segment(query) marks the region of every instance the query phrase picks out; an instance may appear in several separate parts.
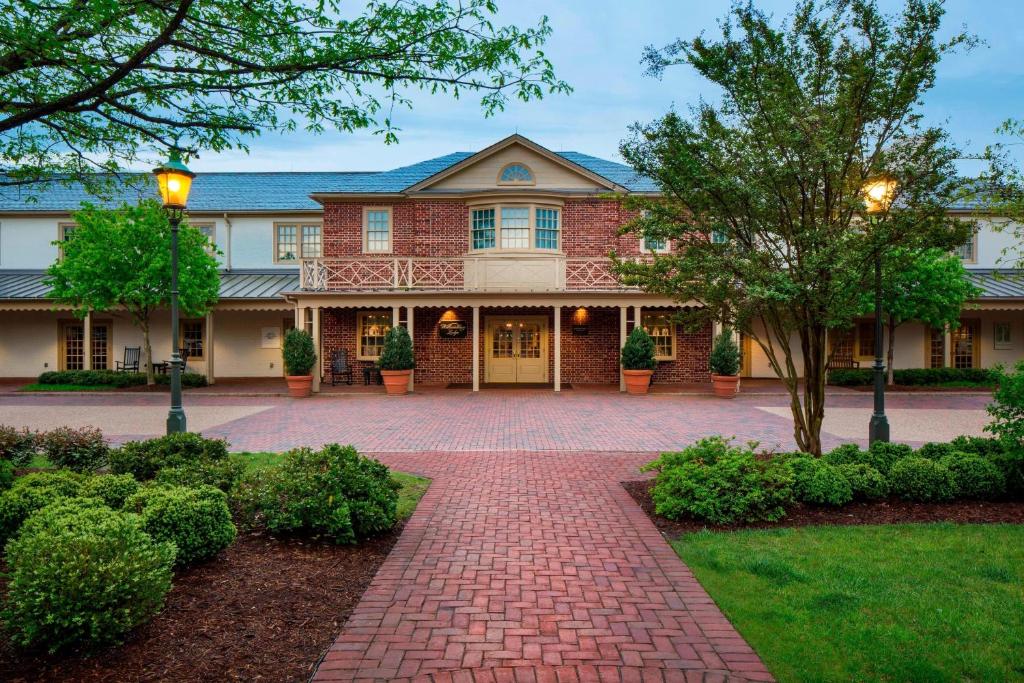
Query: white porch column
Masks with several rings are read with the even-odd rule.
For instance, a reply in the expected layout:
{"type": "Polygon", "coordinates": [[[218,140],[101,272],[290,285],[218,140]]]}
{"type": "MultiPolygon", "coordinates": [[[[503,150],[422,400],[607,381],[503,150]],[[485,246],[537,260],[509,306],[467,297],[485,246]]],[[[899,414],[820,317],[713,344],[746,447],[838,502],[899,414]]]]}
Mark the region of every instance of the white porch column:
{"type": "Polygon", "coordinates": [[[560,392],[561,388],[561,316],[562,306],[554,306],[554,392],[560,392]]]}
{"type": "Polygon", "coordinates": [[[392,306],[392,327],[397,327],[400,323],[400,306],[392,306]]]}
{"type": "MultiPolygon", "coordinates": [[[[83,369],[92,371],[92,312],[88,311],[83,321],[83,369]]],[[[112,349],[108,349],[108,354],[112,353],[112,349]]]]}
{"type": "Polygon", "coordinates": [[[712,329],[712,340],[714,341],[721,334],[723,327],[722,322],[717,320],[713,322],[712,329]]]}
{"type": "MultiPolygon", "coordinates": [[[[415,354],[414,339],[414,307],[410,305],[411,306],[407,306],[407,320],[406,325],[409,336],[413,343],[414,354],[415,354]]],[[[408,385],[408,391],[412,392],[414,388],[414,377],[415,369],[409,374],[408,385]]]]}
{"type": "Polygon", "coordinates": [[[953,367],[953,361],[952,338],[950,325],[946,324],[944,327],[944,338],[943,367],[953,367]]]}
{"type": "Polygon", "coordinates": [[[634,327],[642,327],[642,306],[634,306],[633,311],[634,327]]]}
{"type": "Polygon", "coordinates": [[[214,355],[214,314],[212,309],[207,313],[205,321],[206,325],[205,344],[204,353],[206,357],[206,370],[207,380],[209,384],[215,384],[214,355]]]}
{"type": "Polygon", "coordinates": [[[473,392],[479,392],[480,388],[479,367],[479,338],[480,316],[480,306],[472,306],[472,388],[473,392]]]}
{"type": "Polygon", "coordinates": [[[312,315],[312,330],[311,335],[313,340],[316,359],[316,365],[313,372],[312,389],[313,392],[319,392],[323,368],[322,350],[320,328],[321,310],[318,306],[311,309],[312,315]]]}
{"type": "Polygon", "coordinates": [[[627,337],[627,324],[628,306],[620,306],[620,391],[625,391],[625,379],[621,365],[621,348],[625,344],[627,337]]]}

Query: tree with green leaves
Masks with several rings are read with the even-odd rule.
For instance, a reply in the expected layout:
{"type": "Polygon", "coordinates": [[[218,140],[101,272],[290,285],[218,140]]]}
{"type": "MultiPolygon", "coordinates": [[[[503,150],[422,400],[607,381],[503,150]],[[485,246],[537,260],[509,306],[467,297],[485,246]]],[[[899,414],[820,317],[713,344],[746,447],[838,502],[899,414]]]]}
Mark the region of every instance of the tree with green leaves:
{"type": "Polygon", "coordinates": [[[30,0],[9,0],[0,16],[0,187],[33,183],[58,175],[96,185],[95,170],[114,171],[139,159],[148,150],[169,148],[181,134],[184,146],[193,150],[247,149],[248,140],[262,131],[375,129],[391,142],[395,137],[394,108],[411,104],[410,93],[416,89],[458,97],[468,90],[481,93],[484,114],[500,110],[511,96],[525,101],[540,98],[546,93],[568,91],[541,49],[551,32],[545,17],[529,29],[495,25],[496,0],[371,0],[357,12],[337,0],[306,2],[299,0],[58,0],[46,4],[30,0]]]}
{"type": "MultiPolygon", "coordinates": [[[[970,281],[960,258],[939,249],[916,251],[898,248],[883,258],[883,307],[887,337],[887,384],[894,385],[894,358],[896,331],[899,326],[910,321],[920,322],[931,328],[942,328],[947,325],[958,326],[961,313],[967,301],[981,294],[981,290],[970,281]]],[[[862,314],[874,314],[874,292],[865,292],[862,301],[862,314]]]]}
{"type": "MultiPolygon", "coordinates": [[[[52,297],[57,304],[69,306],[81,318],[91,311],[125,312],[142,332],[148,384],[154,384],[153,358],[150,340],[151,318],[155,310],[169,308],[171,284],[170,241],[171,230],[167,215],[158,202],[153,200],[113,210],[102,209],[89,205],[74,213],[75,229],[67,239],[58,244],[63,256],[47,270],[46,284],[52,288],[52,297]]],[[[203,316],[217,302],[219,287],[218,265],[208,239],[198,230],[183,223],[179,235],[179,304],[185,316],[203,316]]]]}
{"type": "Polygon", "coordinates": [[[829,330],[848,326],[873,285],[874,257],[898,247],[951,249],[966,240],[971,222],[951,218],[947,211],[966,190],[953,165],[961,155],[944,130],[926,125],[920,113],[921,97],[934,85],[938,61],[953,50],[972,47],[975,39],[962,32],[940,41],[941,1],[907,0],[900,16],[882,14],[874,0],[799,0],[792,14],[780,23],[747,2],[736,3],[721,24],[721,36],[678,41],[662,49],[649,48],[644,60],[654,76],[675,65],[687,65],[719,89],[715,101],[702,101],[685,113],[673,111],[650,124],[637,125],[620,150],[636,171],[653,179],[661,187],[661,197],[627,197],[626,204],[639,213],[623,230],[654,239],[673,241],[674,251],[641,260],[615,260],[621,281],[684,302],[696,300],[704,305],[681,314],[687,326],[706,325],[717,319],[743,332],[759,346],[789,393],[797,447],[820,455],[828,357],[826,339],[829,330]],[[899,182],[890,209],[867,220],[862,187],[884,174],[899,182]]]}

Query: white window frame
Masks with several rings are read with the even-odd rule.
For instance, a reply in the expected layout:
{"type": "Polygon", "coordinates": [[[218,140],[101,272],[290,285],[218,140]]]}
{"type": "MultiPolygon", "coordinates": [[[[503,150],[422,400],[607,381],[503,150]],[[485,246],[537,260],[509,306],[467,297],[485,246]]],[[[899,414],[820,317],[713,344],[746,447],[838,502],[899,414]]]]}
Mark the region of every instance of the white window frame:
{"type": "Polygon", "coordinates": [[[467,217],[468,244],[469,252],[478,254],[498,252],[513,253],[562,254],[563,236],[565,228],[563,206],[554,203],[536,202],[501,202],[503,203],[472,205],[468,206],[467,217]],[[506,208],[526,208],[528,212],[528,238],[527,247],[502,247],[502,211],[506,208]],[[495,247],[474,248],[473,237],[473,211],[494,210],[495,214],[495,247]],[[537,209],[556,211],[557,218],[557,246],[553,248],[537,248],[537,209]]]}
{"type": "Polygon", "coordinates": [[[669,318],[670,326],[670,332],[669,336],[671,345],[671,351],[670,355],[659,355],[657,352],[657,343],[655,343],[655,359],[658,361],[672,361],[676,359],[677,347],[677,324],[671,320],[673,313],[660,311],[642,311],[640,323],[642,328],[650,334],[648,330],[648,326],[644,321],[649,317],[657,316],[661,317],[664,316],[669,318]]]}
{"type": "MultiPolygon", "coordinates": [[[[648,238],[645,236],[641,236],[639,241],[641,253],[652,253],[660,254],[671,253],[672,249],[672,240],[665,238],[663,247],[655,248],[649,248],[648,243],[648,238]]],[[[650,211],[646,209],[641,211],[641,217],[645,218],[649,215],[650,211]]]]}
{"type": "Polygon", "coordinates": [[[978,233],[974,232],[969,240],[962,245],[956,248],[953,253],[959,257],[962,263],[967,264],[976,264],[978,256],[978,233]],[[969,258],[964,256],[961,251],[968,245],[970,245],[971,254],[969,258]]]}
{"type": "Polygon", "coordinates": [[[528,164],[522,162],[514,161],[504,164],[499,170],[496,180],[496,184],[500,186],[536,186],[536,175],[534,171],[528,164]],[[502,177],[507,169],[514,166],[522,166],[529,174],[530,180],[502,180],[502,177]]]}
{"type": "Polygon", "coordinates": [[[388,320],[388,331],[393,327],[392,311],[381,309],[379,310],[369,310],[357,311],[356,340],[355,339],[357,360],[366,361],[374,361],[378,360],[379,356],[371,356],[363,354],[362,340],[364,327],[366,318],[372,315],[379,315],[386,316],[388,320]]]}
{"type": "Polygon", "coordinates": [[[1014,348],[1013,337],[1012,323],[1008,321],[993,321],[993,348],[996,350],[1010,350],[1014,348]],[[1001,328],[1006,330],[1006,338],[1000,341],[998,332],[1001,328]]]}
{"type": "Polygon", "coordinates": [[[301,260],[311,258],[321,258],[323,253],[323,231],[322,222],[314,221],[275,221],[273,225],[273,263],[278,264],[298,264],[301,260]],[[295,227],[296,231],[295,239],[296,259],[285,259],[279,258],[279,245],[280,229],[284,227],[295,227]],[[303,249],[302,234],[305,227],[316,227],[320,234],[320,248],[318,254],[306,254],[303,249]]]}
{"type": "Polygon", "coordinates": [[[364,254],[389,254],[393,252],[394,234],[394,222],[393,207],[389,206],[364,206],[362,216],[362,245],[364,254]],[[369,240],[369,214],[372,212],[385,212],[387,216],[387,228],[388,234],[386,249],[370,249],[369,240]]]}

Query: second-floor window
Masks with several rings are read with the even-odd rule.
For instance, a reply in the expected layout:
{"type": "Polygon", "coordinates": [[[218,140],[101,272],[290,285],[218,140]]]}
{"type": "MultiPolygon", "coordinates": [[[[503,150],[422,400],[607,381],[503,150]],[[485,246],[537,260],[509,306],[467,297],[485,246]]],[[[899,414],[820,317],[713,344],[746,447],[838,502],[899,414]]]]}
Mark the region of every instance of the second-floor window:
{"type": "Polygon", "coordinates": [[[521,251],[529,250],[544,251],[557,251],[561,246],[561,213],[559,208],[521,204],[498,206],[470,209],[470,247],[475,251],[495,249],[521,251]]]}
{"type": "Polygon", "coordinates": [[[322,255],[321,242],[321,226],[317,224],[287,223],[275,224],[275,261],[285,263],[295,261],[301,258],[317,258],[322,255]]]}
{"type": "Polygon", "coordinates": [[[392,250],[391,241],[391,213],[389,208],[367,208],[364,212],[364,253],[388,253],[392,250]]]}
{"type": "Polygon", "coordinates": [[[977,234],[973,234],[968,240],[953,252],[965,263],[975,263],[977,258],[977,234]]]}

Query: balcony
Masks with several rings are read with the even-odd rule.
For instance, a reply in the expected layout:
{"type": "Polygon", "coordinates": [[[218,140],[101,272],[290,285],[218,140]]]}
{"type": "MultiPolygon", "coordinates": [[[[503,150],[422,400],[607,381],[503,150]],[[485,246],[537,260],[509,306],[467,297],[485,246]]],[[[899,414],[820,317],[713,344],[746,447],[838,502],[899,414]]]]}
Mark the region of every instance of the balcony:
{"type": "Polygon", "coordinates": [[[611,269],[611,261],[608,257],[576,258],[553,254],[525,253],[521,254],[495,253],[454,258],[372,257],[345,259],[306,259],[301,262],[300,287],[307,291],[440,290],[445,291],[606,291],[623,289],[611,269]]]}

